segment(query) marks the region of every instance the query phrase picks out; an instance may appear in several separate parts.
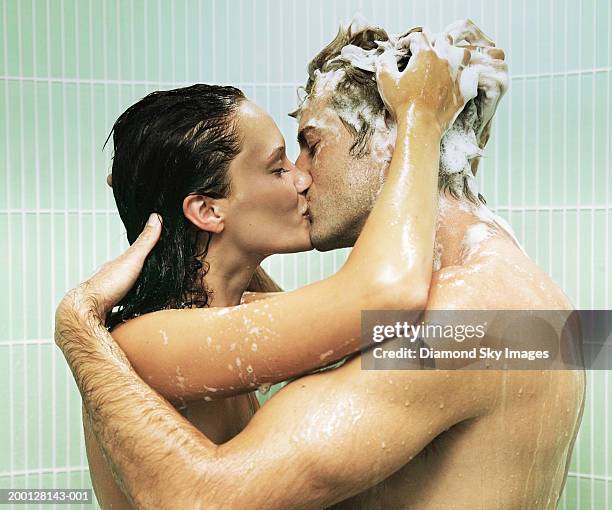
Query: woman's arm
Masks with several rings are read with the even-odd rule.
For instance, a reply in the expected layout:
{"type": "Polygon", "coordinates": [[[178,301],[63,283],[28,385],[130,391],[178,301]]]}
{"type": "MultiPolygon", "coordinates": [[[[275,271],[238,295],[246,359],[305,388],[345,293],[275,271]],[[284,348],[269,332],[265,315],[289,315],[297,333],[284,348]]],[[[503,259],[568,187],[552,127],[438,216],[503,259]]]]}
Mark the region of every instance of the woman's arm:
{"type": "Polygon", "coordinates": [[[393,309],[422,310],[426,304],[431,274],[436,212],[440,138],[467,98],[462,97],[456,72],[449,68],[449,62],[434,53],[422,34],[410,34],[414,45],[412,62],[402,74],[388,65],[380,67],[377,74],[382,97],[397,122],[397,142],[384,187],[347,261],[337,273],[325,279],[298,289],[234,307],[159,311],[133,319],[115,329],[113,335],[140,376],[167,399],[216,398],[251,390],[262,384],[278,382],[332,362],[360,349],[360,317],[362,309],[393,309]]]}

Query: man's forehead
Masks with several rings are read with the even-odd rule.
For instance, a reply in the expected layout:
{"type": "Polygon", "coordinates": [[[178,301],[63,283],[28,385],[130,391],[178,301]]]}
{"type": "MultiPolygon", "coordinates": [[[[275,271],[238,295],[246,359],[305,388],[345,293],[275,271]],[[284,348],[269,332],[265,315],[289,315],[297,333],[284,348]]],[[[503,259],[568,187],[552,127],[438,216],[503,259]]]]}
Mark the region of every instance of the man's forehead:
{"type": "Polygon", "coordinates": [[[337,113],[331,108],[329,98],[318,96],[307,96],[300,109],[298,119],[299,123],[298,128],[298,132],[310,128],[320,128],[322,121],[330,121],[337,117],[337,113]]]}

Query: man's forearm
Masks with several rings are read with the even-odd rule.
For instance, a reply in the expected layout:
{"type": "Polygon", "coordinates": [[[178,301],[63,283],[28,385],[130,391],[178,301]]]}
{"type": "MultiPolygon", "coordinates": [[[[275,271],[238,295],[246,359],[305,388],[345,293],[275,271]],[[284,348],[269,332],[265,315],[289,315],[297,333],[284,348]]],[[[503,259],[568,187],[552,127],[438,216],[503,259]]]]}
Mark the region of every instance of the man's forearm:
{"type": "MultiPolygon", "coordinates": [[[[195,485],[202,484],[204,472],[210,477],[214,471],[216,446],[179,415],[172,406],[143,382],[131,367],[128,360],[109,334],[97,320],[74,311],[68,311],[58,326],[59,342],[78,385],[92,427],[119,483],[137,508],[166,508],[181,507],[181,499],[191,494],[195,485]]],[[[214,490],[211,486],[210,501],[201,503],[213,506],[214,490]]],[[[219,483],[210,484],[219,489],[219,483]]]]}

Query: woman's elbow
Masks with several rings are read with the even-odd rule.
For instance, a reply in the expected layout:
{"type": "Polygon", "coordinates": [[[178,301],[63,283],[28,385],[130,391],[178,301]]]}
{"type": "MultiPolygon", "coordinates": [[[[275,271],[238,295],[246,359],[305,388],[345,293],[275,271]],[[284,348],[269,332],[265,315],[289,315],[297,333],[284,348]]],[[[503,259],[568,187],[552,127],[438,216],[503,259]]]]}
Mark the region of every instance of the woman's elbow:
{"type": "Polygon", "coordinates": [[[378,274],[375,280],[375,289],[377,304],[377,308],[383,309],[424,310],[428,300],[430,276],[420,274],[416,276],[404,274],[396,274],[392,269],[386,269],[378,274]]]}
{"type": "Polygon", "coordinates": [[[428,299],[428,288],[421,285],[409,285],[399,288],[391,288],[382,292],[381,300],[383,305],[380,309],[397,310],[406,310],[423,311],[426,307],[428,299]]]}

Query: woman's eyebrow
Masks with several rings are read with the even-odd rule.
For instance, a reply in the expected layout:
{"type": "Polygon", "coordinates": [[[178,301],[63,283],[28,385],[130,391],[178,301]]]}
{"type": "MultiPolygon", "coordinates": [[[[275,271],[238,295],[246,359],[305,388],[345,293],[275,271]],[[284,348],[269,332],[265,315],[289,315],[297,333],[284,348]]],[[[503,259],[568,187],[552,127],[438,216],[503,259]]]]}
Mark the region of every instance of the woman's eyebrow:
{"type": "Polygon", "coordinates": [[[273,150],[269,157],[266,159],[266,163],[270,164],[275,161],[279,159],[286,149],[284,145],[281,145],[273,150]]]}

